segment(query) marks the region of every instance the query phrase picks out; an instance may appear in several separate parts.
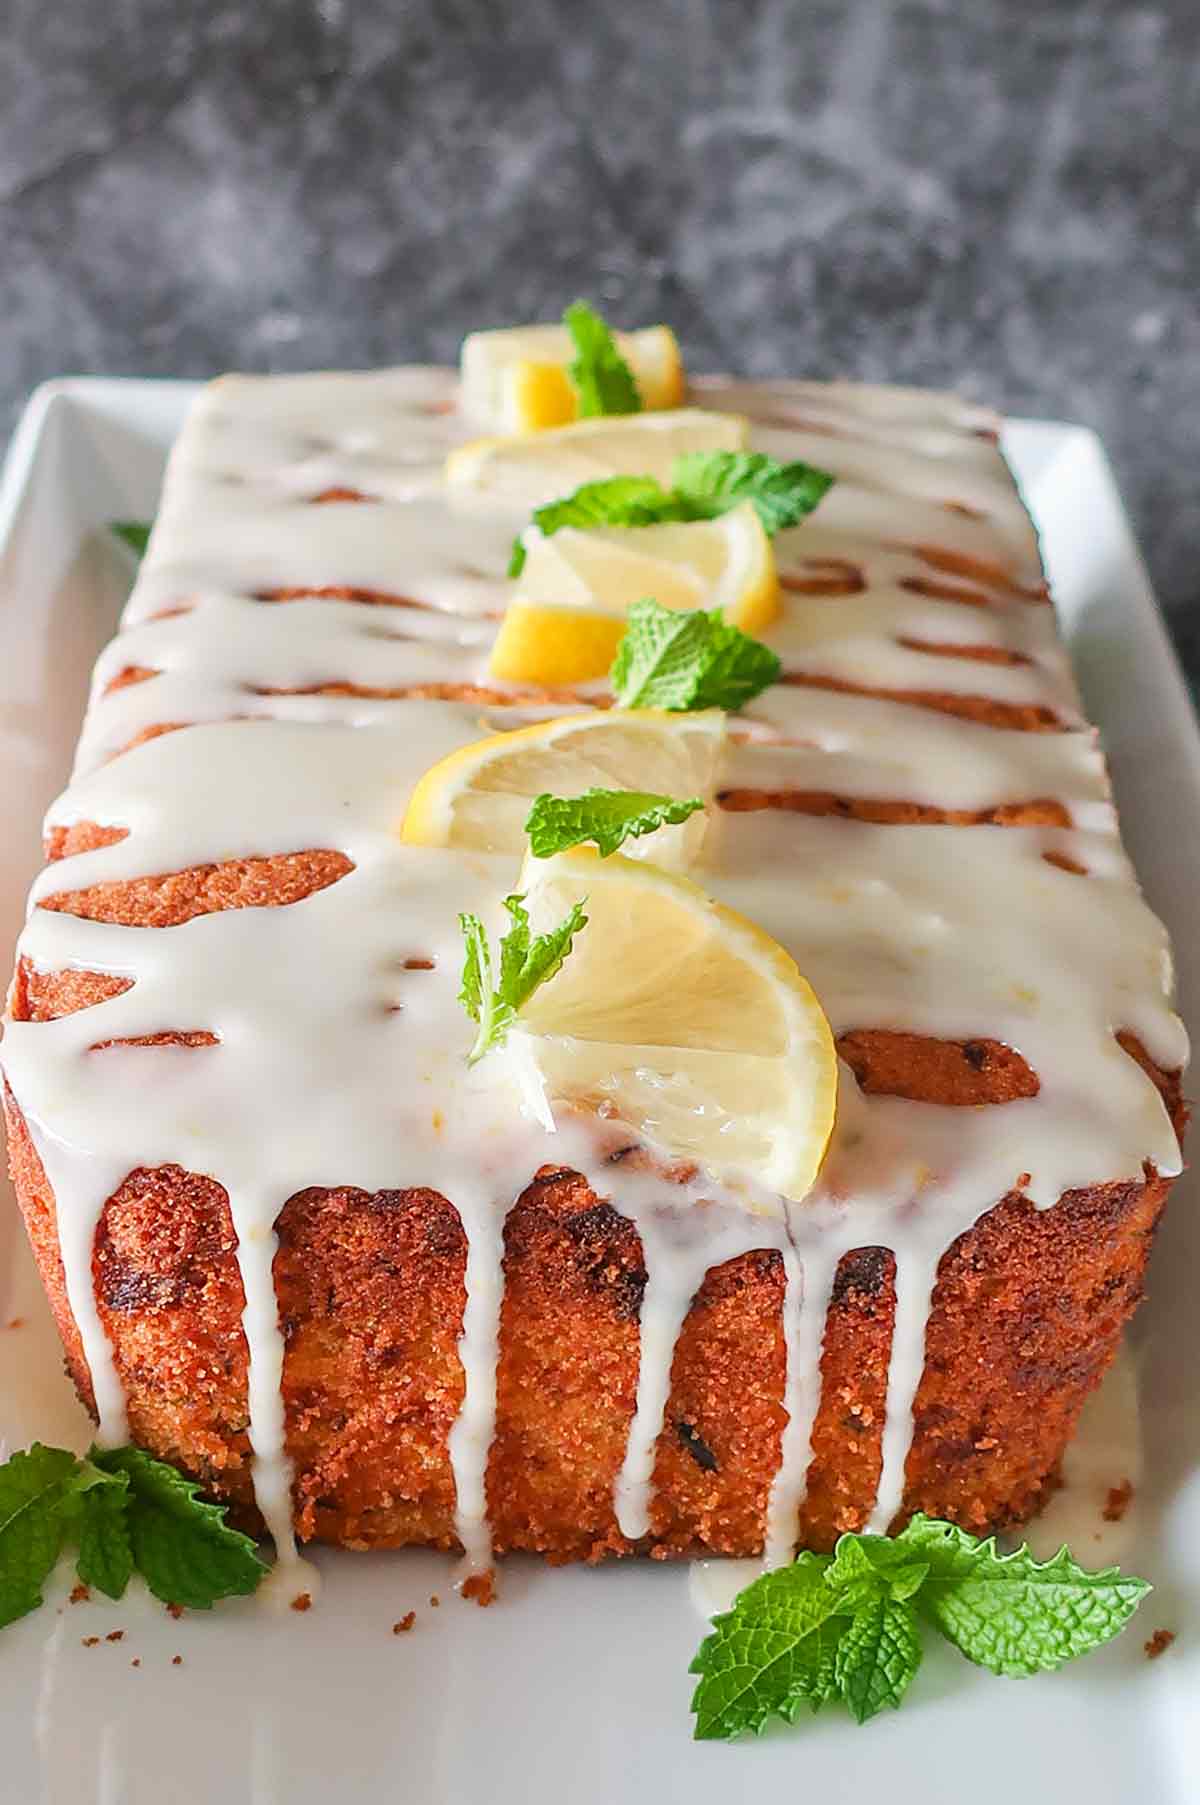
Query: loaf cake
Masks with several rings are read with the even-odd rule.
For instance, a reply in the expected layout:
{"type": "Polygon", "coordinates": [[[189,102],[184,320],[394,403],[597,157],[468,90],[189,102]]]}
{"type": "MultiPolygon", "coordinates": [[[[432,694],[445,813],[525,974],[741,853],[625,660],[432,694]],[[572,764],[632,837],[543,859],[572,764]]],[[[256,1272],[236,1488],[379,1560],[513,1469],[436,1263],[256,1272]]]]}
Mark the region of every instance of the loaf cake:
{"type": "Polygon", "coordinates": [[[529,511],[446,485],[445,456],[480,429],[463,415],[453,371],[404,367],[375,374],[226,378],[201,393],[172,452],[157,523],[118,635],[99,660],[73,779],[50,813],[2,1042],[12,1175],[73,1379],[105,1441],[132,1439],[188,1471],[287,1554],[295,1535],[365,1549],[415,1543],[465,1549],[476,1568],[515,1548],[557,1560],[825,1549],[844,1529],[893,1526],[917,1509],[982,1532],[1034,1512],[1140,1295],[1151,1239],[1179,1161],[1185,1035],[1171,1008],[1170,952],[1122,850],[1098,738],[1082,717],[1028,520],[986,411],[938,394],[837,384],[693,381],[689,405],[748,418],[755,448],[817,465],[837,479],[814,514],[776,539],[783,607],[763,637],[780,655],[783,676],[733,719],[701,882],[791,951],[831,1021],[842,1066],[837,1121],[815,1189],[770,1213],[721,1202],[701,1172],[666,1174],[617,1123],[526,1122],[464,1056],[459,912],[490,914],[515,877],[511,859],[403,845],[395,828],[423,771],[481,734],[611,700],[603,683],[553,698],[488,673],[511,543],[529,511]]]}

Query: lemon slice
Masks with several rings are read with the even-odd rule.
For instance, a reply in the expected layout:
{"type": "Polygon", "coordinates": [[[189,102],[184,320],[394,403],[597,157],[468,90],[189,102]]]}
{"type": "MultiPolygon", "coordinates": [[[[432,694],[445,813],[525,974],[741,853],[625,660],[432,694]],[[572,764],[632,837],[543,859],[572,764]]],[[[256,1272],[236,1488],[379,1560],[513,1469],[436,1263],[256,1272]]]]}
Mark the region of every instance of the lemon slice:
{"type": "Polygon", "coordinates": [[[624,629],[626,610],[639,597],[652,596],[663,606],[680,610],[721,607],[727,620],[750,634],[758,634],[776,617],[780,587],[771,542],[752,503],[745,502],[715,520],[636,527],[562,528],[548,537],[533,527],[524,537],[526,562],[491,651],[490,671],[501,679],[551,686],[571,685],[602,677],[608,672],[624,629]]]}
{"type": "Polygon", "coordinates": [[[689,452],[744,449],[748,441],[749,423],[740,416],[693,409],[591,418],[543,431],[478,439],[457,447],[445,461],[447,482],[532,509],[571,492],[584,483],[624,474],[648,474],[668,486],[676,458],[689,452]]]}
{"type": "Polygon", "coordinates": [[[614,1116],[672,1156],[694,1160],[721,1179],[751,1178],[769,1191],[799,1200],[813,1185],[830,1135],[836,1107],[837,1061],[830,1026],[812,990],[784,949],[747,919],[717,903],[687,878],[615,854],[604,860],[579,849],[544,861],[527,859],[520,881],[535,933],[557,925],[575,902],[586,899],[587,924],[562,968],[526,1004],[518,1024],[549,1098],[614,1116]]]}
{"type": "MultiPolygon", "coordinates": [[[[464,339],[460,361],[461,399],[464,411],[492,430],[507,433],[561,426],[578,418],[577,396],[566,370],[575,355],[573,339],[565,326],[546,325],[471,333],[464,339]]],[[[669,409],[681,406],[685,389],[684,369],[677,340],[669,327],[658,325],[630,333],[615,333],[616,346],[631,370],[645,409],[669,409]]]]}
{"type": "MultiPolygon", "coordinates": [[[[573,797],[590,788],[642,791],[684,799],[699,795],[708,803],[714,791],[726,720],[720,709],[683,714],[614,711],[552,720],[479,740],[447,756],[424,774],[413,793],[399,833],[406,843],[519,853],[526,848],[524,822],[534,797],[544,792],[573,797]]],[[[664,827],[628,845],[632,854],[684,867],[694,861],[705,833],[707,812],[698,812],[681,825],[664,827]]]]}

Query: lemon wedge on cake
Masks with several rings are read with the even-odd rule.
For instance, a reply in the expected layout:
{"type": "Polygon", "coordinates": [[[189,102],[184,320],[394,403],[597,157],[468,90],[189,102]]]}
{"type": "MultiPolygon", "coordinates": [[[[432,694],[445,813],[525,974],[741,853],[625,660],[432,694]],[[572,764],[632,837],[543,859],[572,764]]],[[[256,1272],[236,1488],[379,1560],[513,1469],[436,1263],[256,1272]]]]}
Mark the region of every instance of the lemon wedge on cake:
{"type": "Polygon", "coordinates": [[[668,487],[676,458],[692,452],[746,449],[749,422],[737,415],[687,408],[670,411],[593,417],[543,431],[471,440],[449,453],[444,469],[447,483],[495,500],[518,504],[531,509],[568,494],[584,484],[617,475],[649,475],[668,487]]]}
{"type": "MultiPolygon", "coordinates": [[[[577,354],[571,332],[562,324],[474,332],[464,339],[460,362],[461,400],[464,412],[495,432],[510,433],[556,427],[576,420],[579,400],[566,368],[577,354]]],[[[614,333],[616,348],[630,369],[644,409],[672,409],[681,406],[685,390],[684,368],[677,339],[669,327],[659,325],[627,333],[614,333]]]]}
{"type": "MultiPolygon", "coordinates": [[[[412,795],[399,834],[405,843],[520,854],[526,844],[524,823],[534,798],[545,792],[574,797],[591,788],[640,791],[681,798],[701,797],[708,804],[716,787],[718,764],[725,735],[725,715],[717,708],[683,715],[646,710],[585,714],[542,722],[470,743],[438,762],[421,778],[412,795]]],[[[664,826],[631,846],[631,853],[684,868],[696,858],[707,826],[707,812],[699,812],[678,826],[664,826]]]]}
{"type": "Polygon", "coordinates": [[[837,1060],[830,1026],[811,988],[786,950],[749,920],[715,901],[688,878],[617,853],[603,860],[582,849],[543,860],[527,858],[520,881],[533,932],[546,931],[586,898],[587,926],[576,935],[569,959],[524,1005],[517,1026],[549,1098],[615,1117],[674,1157],[692,1160],[721,1179],[749,1176],[769,1192],[802,1199],[813,1186],[833,1126],[837,1092],[837,1060]]]}
{"type": "Polygon", "coordinates": [[[525,559],[518,586],[503,617],[488,663],[494,677],[560,688],[606,676],[624,631],[627,608],[642,596],[652,596],[663,607],[682,610],[721,608],[727,622],[754,636],[764,631],[779,611],[779,585],[773,547],[753,504],[747,501],[715,519],[632,527],[562,528],[548,536],[533,526],[523,537],[525,559]]]}

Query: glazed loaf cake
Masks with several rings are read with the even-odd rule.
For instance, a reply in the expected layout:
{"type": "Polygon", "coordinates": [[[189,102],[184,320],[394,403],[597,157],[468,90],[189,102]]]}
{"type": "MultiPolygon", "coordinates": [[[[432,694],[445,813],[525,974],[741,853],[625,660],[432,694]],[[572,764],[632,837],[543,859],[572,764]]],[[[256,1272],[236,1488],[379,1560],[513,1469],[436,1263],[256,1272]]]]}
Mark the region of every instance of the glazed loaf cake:
{"type": "MultiPolygon", "coordinates": [[[[814,515],[776,540],[784,606],[769,633],[784,675],[734,722],[700,883],[759,923],[795,956],[832,1023],[843,1067],[837,1124],[816,1191],[801,1203],[756,1217],[657,1173],[627,1136],[522,1123],[463,1062],[458,912],[492,913],[514,876],[510,860],[401,845],[395,829],[419,775],[457,745],[565,706],[487,675],[512,535],[529,516],[445,486],[444,455],[478,430],[460,417],[453,374],[422,369],[220,381],[196,402],[170,461],[161,512],[119,635],[99,660],[74,779],[47,819],[48,866],[35,885],[2,1043],[13,1177],[74,1382],[107,1438],[132,1438],[190,1471],[288,1550],[292,1533],[360,1547],[461,1544],[481,1569],[495,1546],[567,1558],[787,1551],[920,1509],[980,1531],[1034,1511],[1139,1296],[1152,1234],[1178,1163],[1184,1033],[1170,1006],[1170,953],[1122,851],[1097,735],[1082,720],[1027,517],[999,451],[992,417],[942,395],[805,383],[696,383],[692,404],[748,416],[756,448],[817,464],[838,479],[814,515]]],[[[606,706],[603,686],[566,700],[606,706]]]]}

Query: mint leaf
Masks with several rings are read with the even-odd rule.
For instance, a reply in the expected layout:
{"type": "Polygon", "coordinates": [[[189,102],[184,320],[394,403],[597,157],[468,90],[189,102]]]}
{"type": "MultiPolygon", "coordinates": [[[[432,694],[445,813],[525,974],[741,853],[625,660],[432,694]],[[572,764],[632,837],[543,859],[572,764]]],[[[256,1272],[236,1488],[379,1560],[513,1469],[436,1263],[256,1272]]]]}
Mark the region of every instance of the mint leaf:
{"type": "MultiPolygon", "coordinates": [[[[681,499],[661,486],[654,477],[639,475],[618,475],[582,485],[570,494],[533,510],[533,523],[544,536],[550,536],[562,528],[637,527],[695,518],[681,499]]],[[[521,537],[514,542],[507,574],[512,579],[522,573],[527,553],[521,537]]]]}
{"type": "Polygon", "coordinates": [[[502,989],[505,1000],[516,1014],[539,987],[555,975],[571,951],[574,935],[587,925],[582,902],[575,903],[563,921],[555,928],[539,935],[530,942],[528,918],[522,895],[512,895],[504,899],[504,905],[515,925],[501,945],[502,971],[502,989]],[[512,953],[507,949],[510,941],[513,947],[512,953]]]}
{"type": "Polygon", "coordinates": [[[665,825],[678,825],[705,806],[701,797],[682,800],[651,793],[590,789],[577,798],[565,798],[546,793],[537,796],[524,825],[534,857],[545,858],[584,842],[594,842],[603,858],[616,851],[626,839],[651,833],[665,825]]]}
{"type": "Polygon", "coordinates": [[[152,529],[152,523],[124,521],[110,523],[110,531],[125,543],[139,559],[144,555],[152,529]]]}
{"type": "Polygon", "coordinates": [[[830,1557],[802,1552],[791,1566],[768,1572],[739,1594],[731,1611],[714,1619],[714,1627],[691,1664],[690,1671],[701,1676],[692,1698],[696,1740],[727,1738],[749,1731],[760,1732],[770,1716],[777,1715],[792,1723],[806,1702],[814,1711],[836,1694],[835,1661],[839,1641],[848,1624],[835,1594],[824,1579],[830,1557]]]}
{"type": "Polygon", "coordinates": [[[672,473],[675,492],[690,510],[689,519],[716,517],[746,501],[752,502],[768,535],[800,523],[817,505],[836,479],[831,475],[799,460],[784,465],[763,453],[729,451],[687,453],[676,460],[672,473]]]}
{"type": "Polygon", "coordinates": [[[835,1660],[835,1677],[839,1693],[856,1722],[863,1724],[885,1706],[897,1708],[918,1669],[922,1654],[917,1616],[912,1602],[895,1600],[881,1589],[861,1603],[838,1643],[835,1660]]]}
{"type": "Polygon", "coordinates": [[[459,998],[471,1019],[478,1024],[479,1033],[468,1057],[468,1064],[473,1064],[493,1046],[502,1044],[513,1017],[513,1010],[503,1003],[494,981],[490,949],[483,924],[475,914],[459,913],[459,924],[466,946],[459,998]]]}
{"type": "Polygon", "coordinates": [[[600,315],[585,301],[577,300],[566,308],[562,317],[574,343],[575,359],[568,367],[568,374],[577,391],[580,415],[584,417],[641,412],[642,404],[632,372],[617,348],[612,332],[600,315]]]}
{"type": "Polygon", "coordinates": [[[712,707],[736,711],[778,678],[782,666],[776,653],[724,621],[721,611],[670,611],[648,597],[630,605],[626,629],[609,676],[619,705],[626,708],[658,708],[671,711],[689,711],[712,707]]]}
{"type": "Polygon", "coordinates": [[[41,1588],[58,1561],[70,1519],[70,1482],[79,1464],[73,1453],[36,1443],[26,1452],[15,1453],[0,1468],[0,1628],[36,1608],[42,1601],[41,1588]]]}
{"type": "Polygon", "coordinates": [[[473,914],[459,914],[459,924],[467,944],[459,999],[480,1029],[467,1059],[472,1066],[489,1051],[503,1043],[518,1012],[540,986],[553,977],[571,951],[574,935],[588,923],[581,903],[574,904],[565,919],[555,928],[532,939],[523,895],[510,895],[503,900],[513,924],[500,943],[500,983],[495,982],[491,952],[483,924],[473,914]]]}
{"type": "Polygon", "coordinates": [[[847,1600],[884,1594],[899,1602],[911,1599],[919,1590],[929,1571],[928,1564],[895,1539],[878,1535],[850,1533],[840,1536],[826,1579],[847,1600]]]}
{"type": "Polygon", "coordinates": [[[218,1599],[255,1592],[266,1570],[251,1539],[225,1525],[225,1507],[203,1500],[196,1483],[135,1447],[110,1450],[92,1449],[90,1459],[105,1473],[124,1474],[128,1482],[127,1520],[133,1560],[152,1591],[161,1600],[195,1609],[209,1609],[218,1599]]]}
{"type": "Polygon", "coordinates": [[[128,1477],[124,1472],[105,1473],[88,1460],[83,1466],[96,1476],[97,1482],[79,1480],[78,1549],[76,1567],[79,1579],[114,1599],[122,1598],[133,1571],[134,1561],[127,1519],[128,1477]]]}
{"type": "Polygon", "coordinates": [[[1151,1587],[1144,1581],[1111,1568],[1091,1574],[1076,1564],[1065,1547],[1044,1564],[1035,1561],[1024,1546],[1008,1556],[997,1553],[994,1537],[982,1542],[954,1525],[916,1516],[895,1541],[930,1567],[919,1594],[920,1611],[969,1659],[999,1674],[1018,1676],[1053,1670],[1111,1639],[1122,1629],[1151,1587]]]}

